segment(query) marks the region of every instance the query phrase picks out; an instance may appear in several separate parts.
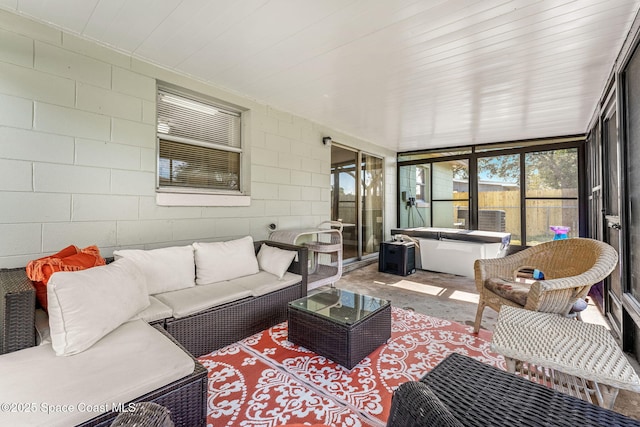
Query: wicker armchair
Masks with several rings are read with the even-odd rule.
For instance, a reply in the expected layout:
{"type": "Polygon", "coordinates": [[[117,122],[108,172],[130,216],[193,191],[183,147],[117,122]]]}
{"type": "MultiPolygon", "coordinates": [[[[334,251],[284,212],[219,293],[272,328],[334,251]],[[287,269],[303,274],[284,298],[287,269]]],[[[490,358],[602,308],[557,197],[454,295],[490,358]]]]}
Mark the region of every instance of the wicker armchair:
{"type": "Polygon", "coordinates": [[[568,315],[577,300],[586,297],[592,285],[604,280],[616,267],[618,259],[617,253],[610,245],[596,240],[583,238],[571,238],[543,243],[503,258],[475,260],[475,280],[477,289],[480,295],[474,328],[475,333],[479,331],[484,310],[487,305],[498,312],[503,304],[535,311],[568,315]],[[529,280],[527,284],[517,280],[518,271],[537,269],[544,273],[544,280],[529,280]]]}

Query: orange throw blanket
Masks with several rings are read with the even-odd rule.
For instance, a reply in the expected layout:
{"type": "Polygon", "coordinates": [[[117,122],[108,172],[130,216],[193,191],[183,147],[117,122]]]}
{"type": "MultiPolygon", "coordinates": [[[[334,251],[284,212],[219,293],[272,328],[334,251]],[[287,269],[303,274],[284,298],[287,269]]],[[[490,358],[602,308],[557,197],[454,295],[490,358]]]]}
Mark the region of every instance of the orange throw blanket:
{"type": "Polygon", "coordinates": [[[77,271],[106,264],[105,260],[100,254],[98,247],[94,245],[80,249],[72,244],[55,254],[35,260],[29,262],[26,268],[26,273],[29,279],[33,281],[36,289],[36,297],[43,309],[47,310],[47,295],[46,286],[52,274],[59,271],[77,271]]]}

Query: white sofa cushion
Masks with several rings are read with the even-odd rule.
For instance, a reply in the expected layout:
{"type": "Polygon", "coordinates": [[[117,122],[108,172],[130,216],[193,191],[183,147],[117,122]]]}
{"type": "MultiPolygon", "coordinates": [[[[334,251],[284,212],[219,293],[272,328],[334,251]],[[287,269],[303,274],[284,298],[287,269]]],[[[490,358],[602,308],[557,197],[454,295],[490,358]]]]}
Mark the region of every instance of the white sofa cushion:
{"type": "MultiPolygon", "coordinates": [[[[188,316],[210,308],[251,296],[251,291],[237,286],[227,281],[205,285],[190,288],[156,295],[157,298],[172,309],[174,318],[180,318],[188,316]]],[[[221,324],[220,327],[225,327],[221,324]]]]}
{"type": "Polygon", "coordinates": [[[70,272],[57,272],[52,275],[47,286],[48,309],[52,346],[57,355],[72,355],[83,351],[148,306],[149,302],[145,278],[133,261],[126,259],[121,259],[110,264],[80,271],[70,272]]]}
{"type": "Polygon", "coordinates": [[[197,242],[192,244],[195,250],[196,280],[196,285],[204,285],[221,282],[239,277],[258,273],[259,268],[254,248],[252,236],[248,236],[243,238],[235,240],[220,242],[203,243],[197,242]]]}
{"type": "Polygon", "coordinates": [[[113,253],[115,259],[126,258],[133,260],[139,267],[142,272],[146,276],[149,295],[191,287],[195,285],[194,247],[190,246],[171,247],[148,250],[116,250],[113,253]]]}
{"type": "Polygon", "coordinates": [[[6,354],[0,356],[0,376],[2,383],[0,390],[0,402],[35,403],[37,411],[31,412],[16,412],[0,411],[0,426],[70,426],[79,424],[108,411],[100,411],[101,406],[111,409],[112,405],[123,404],[194,372],[194,360],[160,332],[143,321],[139,320],[121,325],[86,351],[70,357],[56,357],[51,345],[41,345],[6,354]],[[66,405],[72,412],[53,411],[46,413],[46,405],[66,405]]]}
{"type": "Polygon", "coordinates": [[[35,318],[36,340],[36,344],[39,345],[51,344],[51,339],[49,321],[48,314],[42,309],[39,308],[35,310],[35,318]]]}
{"type": "Polygon", "coordinates": [[[133,316],[132,320],[141,319],[149,323],[164,319],[171,318],[173,315],[173,310],[153,296],[149,296],[149,306],[140,312],[133,316]]]}
{"type": "Polygon", "coordinates": [[[288,272],[285,273],[280,279],[274,275],[265,271],[261,271],[258,274],[237,278],[228,282],[235,287],[239,287],[250,291],[252,296],[257,297],[289,286],[301,282],[302,276],[288,272]]]}
{"type": "Polygon", "coordinates": [[[281,279],[298,253],[294,251],[290,251],[268,245],[263,243],[257,255],[257,259],[260,269],[276,276],[281,279]]]}

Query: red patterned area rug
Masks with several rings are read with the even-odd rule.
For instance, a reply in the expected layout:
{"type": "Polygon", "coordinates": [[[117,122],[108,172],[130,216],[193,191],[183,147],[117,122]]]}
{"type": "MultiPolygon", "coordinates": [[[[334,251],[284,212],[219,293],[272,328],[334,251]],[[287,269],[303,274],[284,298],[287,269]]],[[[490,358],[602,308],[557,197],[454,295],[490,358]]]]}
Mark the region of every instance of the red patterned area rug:
{"type": "Polygon", "coordinates": [[[489,350],[491,333],[482,329],[478,335],[473,335],[471,327],[393,307],[392,312],[392,334],[387,344],[380,347],[350,370],[310,351],[287,341],[287,326],[286,322],[198,359],[209,370],[208,426],[217,427],[235,426],[266,427],[298,423],[320,423],[332,426],[384,426],[388,417],[393,390],[403,382],[420,379],[450,353],[461,353],[498,367],[505,369],[504,359],[489,350]]]}

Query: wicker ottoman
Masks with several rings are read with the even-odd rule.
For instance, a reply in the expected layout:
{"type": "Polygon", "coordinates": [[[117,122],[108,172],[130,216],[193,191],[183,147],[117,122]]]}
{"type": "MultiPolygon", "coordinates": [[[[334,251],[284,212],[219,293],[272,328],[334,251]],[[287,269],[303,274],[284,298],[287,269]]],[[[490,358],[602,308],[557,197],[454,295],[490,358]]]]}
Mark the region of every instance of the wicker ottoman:
{"type": "Polygon", "coordinates": [[[482,427],[489,426],[555,427],[578,426],[595,426],[640,427],[640,421],[635,420],[517,376],[463,355],[454,353],[450,355],[419,381],[410,381],[402,384],[394,393],[387,427],[466,426],[482,427]]]}
{"type": "Polygon", "coordinates": [[[575,396],[609,409],[613,408],[619,389],[640,392],[640,379],[608,329],[603,326],[565,318],[555,314],[537,312],[504,305],[501,309],[491,343],[492,350],[505,356],[508,370],[551,384],[558,390],[575,396]]]}
{"type": "Polygon", "coordinates": [[[326,357],[348,369],[351,369],[390,338],[391,330],[391,306],[389,301],[334,288],[327,291],[318,293],[289,303],[288,310],[288,340],[326,357]]]}

